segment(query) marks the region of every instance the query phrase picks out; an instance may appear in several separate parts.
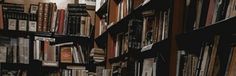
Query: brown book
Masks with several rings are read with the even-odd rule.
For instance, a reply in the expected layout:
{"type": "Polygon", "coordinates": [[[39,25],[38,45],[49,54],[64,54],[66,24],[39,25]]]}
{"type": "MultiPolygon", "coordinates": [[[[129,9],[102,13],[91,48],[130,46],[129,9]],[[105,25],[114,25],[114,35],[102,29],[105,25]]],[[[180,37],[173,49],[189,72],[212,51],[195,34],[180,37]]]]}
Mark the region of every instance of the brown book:
{"type": "Polygon", "coordinates": [[[219,42],[220,36],[216,36],[214,40],[214,44],[213,47],[210,58],[210,62],[208,68],[207,76],[212,76],[213,70],[215,63],[215,59],[216,61],[215,57],[216,59],[217,50],[219,42]]]}
{"type": "Polygon", "coordinates": [[[4,25],[3,16],[2,5],[0,3],[0,10],[1,8],[0,13],[0,29],[1,31],[4,27],[4,25]]]}
{"type": "Polygon", "coordinates": [[[66,63],[72,63],[72,52],[71,47],[62,47],[61,46],[60,55],[61,62],[66,63]]]}
{"type": "Polygon", "coordinates": [[[44,3],[39,3],[38,17],[37,21],[38,21],[37,31],[40,32],[42,32],[43,31],[42,27],[43,29],[43,15],[44,3]]]}
{"type": "Polygon", "coordinates": [[[49,16],[48,17],[49,9],[49,3],[44,3],[43,16],[43,26],[42,24],[43,30],[41,31],[46,32],[47,30],[48,22],[49,18],[48,20],[49,16]]]}
{"type": "Polygon", "coordinates": [[[48,40],[47,40],[45,41],[44,42],[44,60],[47,61],[49,53],[48,55],[48,53],[49,49],[48,51],[50,44],[48,40]]]}
{"type": "Polygon", "coordinates": [[[209,7],[207,15],[206,24],[205,25],[207,26],[213,23],[212,22],[212,21],[215,9],[216,1],[217,0],[210,0],[209,6],[208,9],[209,7]]]}
{"type": "Polygon", "coordinates": [[[234,45],[231,55],[232,53],[231,57],[230,62],[228,66],[227,72],[225,76],[235,76],[236,74],[235,70],[236,68],[235,64],[236,66],[236,47],[234,45]]]}

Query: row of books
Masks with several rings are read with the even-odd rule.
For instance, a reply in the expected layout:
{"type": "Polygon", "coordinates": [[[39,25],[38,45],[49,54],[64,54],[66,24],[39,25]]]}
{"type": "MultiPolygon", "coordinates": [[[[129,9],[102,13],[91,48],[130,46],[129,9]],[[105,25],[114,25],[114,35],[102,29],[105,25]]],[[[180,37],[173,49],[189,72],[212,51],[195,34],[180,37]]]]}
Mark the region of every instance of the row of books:
{"type": "Polygon", "coordinates": [[[0,39],[0,50],[1,48],[0,54],[1,58],[0,56],[0,62],[5,63],[17,63],[28,64],[29,62],[29,40],[30,39],[21,37],[17,38],[12,38],[1,36],[0,39]]]}
{"type": "Polygon", "coordinates": [[[45,37],[43,37],[35,36],[34,45],[34,59],[37,60],[41,60],[43,61],[43,65],[48,66],[58,66],[58,62],[60,61],[62,63],[85,63],[85,59],[83,51],[81,46],[75,43],[71,42],[62,43],[56,44],[55,42],[55,38],[45,37]]]}
{"type": "Polygon", "coordinates": [[[97,48],[93,48],[90,53],[90,57],[92,57],[95,62],[100,62],[105,61],[105,51],[103,49],[97,48]]]}
{"type": "Polygon", "coordinates": [[[105,69],[105,67],[103,66],[97,66],[96,69],[96,75],[94,76],[111,76],[112,74],[110,73],[112,73],[111,69],[105,69]]]}
{"type": "Polygon", "coordinates": [[[235,9],[234,11],[233,6],[235,6],[235,4],[234,0],[215,1],[213,0],[201,0],[197,1],[191,0],[185,5],[185,20],[184,18],[185,26],[185,32],[189,32],[189,31],[197,29],[201,27],[208,26],[211,24],[213,24],[221,20],[222,20],[235,16],[235,9]]]}
{"type": "Polygon", "coordinates": [[[121,20],[122,18],[126,16],[130,13],[132,9],[131,10],[132,5],[132,1],[130,0],[120,0],[117,5],[118,5],[117,8],[118,8],[117,15],[117,21],[121,20]]]}
{"type": "Polygon", "coordinates": [[[100,35],[106,31],[108,27],[107,18],[108,18],[108,14],[107,13],[103,15],[102,16],[100,19],[100,21],[99,26],[100,24],[99,29],[99,35],[100,35]]]}
{"type": "Polygon", "coordinates": [[[182,73],[179,73],[185,76],[192,75],[202,76],[204,75],[213,76],[217,73],[212,71],[214,70],[214,67],[216,70],[215,66],[218,62],[216,61],[218,56],[217,57],[217,53],[219,49],[218,50],[220,43],[220,36],[216,36],[213,40],[212,42],[207,42],[203,43],[203,45],[199,50],[201,51],[200,54],[196,54],[190,53],[187,51],[182,51],[183,53],[180,52],[180,59],[181,57],[183,61],[184,62],[180,63],[181,64],[183,63],[182,70],[181,68],[182,73]]]}
{"type": "Polygon", "coordinates": [[[144,17],[143,20],[135,19],[131,19],[129,22],[128,27],[128,31],[125,33],[121,33],[117,35],[116,40],[116,47],[115,56],[119,56],[121,54],[127,53],[129,48],[132,49],[139,49],[143,47],[160,41],[168,38],[169,28],[169,23],[170,9],[168,9],[158,12],[154,10],[151,10],[145,11],[142,13],[144,17]]]}
{"type": "Polygon", "coordinates": [[[62,76],[89,76],[88,72],[89,71],[84,68],[86,67],[81,67],[71,66],[73,67],[68,67],[68,69],[62,69],[62,76]]]}
{"type": "Polygon", "coordinates": [[[0,23],[1,21],[0,28],[2,30],[13,30],[22,31],[41,32],[50,32],[58,34],[67,35],[73,35],[86,36],[86,37],[91,35],[92,27],[90,19],[91,21],[91,19],[88,13],[87,12],[86,5],[84,4],[68,4],[68,5],[67,9],[57,9],[57,7],[55,3],[40,3],[37,5],[31,6],[30,13],[24,13],[24,5],[20,4],[1,4],[0,6],[2,10],[0,12],[0,18],[1,16],[0,23]],[[34,11],[36,12],[31,12],[34,11]]]}
{"type": "Polygon", "coordinates": [[[86,10],[86,6],[83,4],[68,4],[67,8],[68,10],[68,15],[67,19],[68,17],[67,24],[68,26],[67,27],[68,31],[67,29],[68,32],[66,33],[74,35],[88,36],[90,34],[91,30],[90,31],[91,26],[90,21],[90,17],[89,17],[87,12],[86,10]]]}
{"type": "Polygon", "coordinates": [[[159,54],[157,57],[151,58],[147,58],[140,61],[135,61],[135,70],[134,74],[136,74],[133,76],[156,76],[160,75],[164,76],[168,76],[168,68],[166,68],[170,65],[167,64],[167,60],[163,54],[159,54]]]}
{"type": "Polygon", "coordinates": [[[232,73],[234,72],[231,67],[235,67],[230,65],[235,63],[232,61],[234,55],[235,47],[221,47],[223,46],[227,46],[227,44],[222,44],[222,37],[218,36],[215,36],[213,40],[212,38],[213,41],[209,42],[205,42],[201,45],[203,46],[199,48],[200,52],[197,53],[193,53],[188,50],[184,51],[179,51],[178,54],[178,62],[179,60],[178,67],[178,75],[185,76],[215,76],[220,75],[231,76],[236,75],[232,73]],[[230,48],[231,50],[231,52],[229,54],[230,48]],[[224,70],[222,69],[226,69],[226,71],[224,70]],[[221,57],[224,56],[226,57],[221,57]],[[226,52],[227,50],[228,52],[226,52]]]}
{"type": "Polygon", "coordinates": [[[169,26],[170,13],[170,9],[168,9],[158,12],[154,10],[151,10],[145,11],[142,13],[144,17],[143,24],[142,46],[144,46],[154,43],[158,42],[167,38],[168,38],[169,27],[170,25],[169,26]]]}

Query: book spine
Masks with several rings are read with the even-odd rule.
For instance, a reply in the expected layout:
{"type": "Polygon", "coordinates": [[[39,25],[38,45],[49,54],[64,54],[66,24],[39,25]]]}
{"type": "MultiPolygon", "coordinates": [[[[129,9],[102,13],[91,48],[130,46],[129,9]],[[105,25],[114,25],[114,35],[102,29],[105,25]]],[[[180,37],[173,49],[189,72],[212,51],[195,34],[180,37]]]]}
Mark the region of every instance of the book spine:
{"type": "Polygon", "coordinates": [[[43,31],[42,29],[43,32],[47,32],[47,29],[49,17],[48,13],[49,15],[49,10],[50,6],[49,8],[49,3],[44,3],[43,16],[43,23],[42,27],[43,31]]]}
{"type": "Polygon", "coordinates": [[[43,29],[43,19],[44,21],[43,16],[44,3],[39,3],[38,17],[37,22],[38,23],[37,26],[37,30],[38,32],[42,32],[43,31],[42,27],[43,29]]]}

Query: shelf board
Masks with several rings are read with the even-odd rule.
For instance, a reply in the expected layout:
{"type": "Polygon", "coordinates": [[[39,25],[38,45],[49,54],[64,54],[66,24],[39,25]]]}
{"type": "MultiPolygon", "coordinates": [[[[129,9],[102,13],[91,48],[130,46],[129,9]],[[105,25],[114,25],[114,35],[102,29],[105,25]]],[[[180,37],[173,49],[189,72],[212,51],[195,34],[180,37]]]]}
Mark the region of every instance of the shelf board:
{"type": "Polygon", "coordinates": [[[84,63],[59,63],[60,68],[62,66],[86,66],[86,64],[84,63]]]}
{"type": "Polygon", "coordinates": [[[153,58],[158,56],[158,53],[168,53],[170,44],[170,42],[169,38],[162,40],[156,43],[154,43],[151,49],[143,52],[139,52],[137,56],[137,59],[140,60],[148,58],[153,58]]]}
{"type": "Polygon", "coordinates": [[[103,3],[103,4],[96,12],[96,13],[99,17],[103,17],[101,16],[107,12],[107,10],[108,0],[107,1],[103,3]]]}
{"type": "Polygon", "coordinates": [[[122,61],[126,61],[128,59],[129,53],[125,53],[125,54],[120,55],[117,57],[116,57],[109,59],[109,62],[112,63],[116,63],[122,61]]]}
{"type": "Polygon", "coordinates": [[[96,44],[97,42],[98,47],[102,48],[106,48],[107,40],[108,36],[108,32],[106,31],[103,33],[95,39],[96,44]]]}
{"type": "Polygon", "coordinates": [[[231,17],[233,18],[226,19],[215,23],[205,27],[200,28],[196,30],[191,31],[180,35],[177,35],[176,39],[177,41],[178,46],[179,44],[179,49],[189,49],[198,48],[201,44],[202,42],[206,42],[212,40],[212,38],[216,35],[227,35],[227,34],[229,35],[235,33],[236,33],[236,29],[235,31],[236,25],[235,27],[236,21],[236,17],[231,17]]]}
{"type": "Polygon", "coordinates": [[[1,63],[1,68],[8,69],[28,69],[30,67],[29,64],[15,63],[1,63]]]}
{"type": "Polygon", "coordinates": [[[168,4],[169,6],[170,0],[160,0],[162,1],[151,0],[151,1],[144,5],[141,4],[139,7],[135,8],[132,12],[128,13],[128,15],[124,17],[120,20],[117,22],[116,22],[112,25],[111,26],[111,27],[106,30],[113,36],[117,36],[116,35],[122,32],[126,32],[128,30],[128,26],[129,20],[134,19],[142,19],[143,15],[142,17],[142,12],[146,10],[153,10],[151,9],[158,10],[162,10],[161,7],[165,6],[166,8],[168,4]]]}

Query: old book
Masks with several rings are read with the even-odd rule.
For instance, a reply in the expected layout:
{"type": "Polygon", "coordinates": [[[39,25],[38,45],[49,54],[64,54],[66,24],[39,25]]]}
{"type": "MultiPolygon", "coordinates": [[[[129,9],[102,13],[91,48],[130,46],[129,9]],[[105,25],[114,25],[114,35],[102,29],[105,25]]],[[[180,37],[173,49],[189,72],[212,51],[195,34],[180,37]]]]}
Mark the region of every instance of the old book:
{"type": "Polygon", "coordinates": [[[71,47],[61,47],[60,51],[60,55],[61,57],[60,58],[62,63],[72,63],[73,60],[72,55],[72,51],[71,47]]]}
{"type": "Polygon", "coordinates": [[[18,49],[17,46],[18,46],[17,42],[18,44],[17,39],[13,38],[11,38],[10,41],[10,45],[12,49],[11,49],[13,52],[13,58],[12,56],[13,60],[13,63],[17,63],[18,61],[17,62],[18,56],[17,58],[18,54],[18,49]]]}
{"type": "Polygon", "coordinates": [[[42,27],[43,31],[42,29],[43,32],[47,32],[47,28],[49,19],[49,15],[47,14],[49,14],[49,10],[50,6],[48,5],[51,3],[44,3],[43,14],[43,20],[42,25],[43,23],[42,27]]]}
{"type": "Polygon", "coordinates": [[[212,76],[213,75],[212,72],[213,74],[213,70],[215,63],[215,59],[216,61],[215,57],[216,59],[217,49],[219,44],[220,36],[216,36],[214,40],[213,49],[212,49],[210,58],[210,62],[208,68],[209,66],[207,74],[208,76],[212,76]]]}
{"type": "Polygon", "coordinates": [[[86,21],[86,17],[81,17],[80,26],[80,36],[85,36],[85,30],[86,24],[85,26],[86,21]]]}
{"type": "Polygon", "coordinates": [[[235,65],[236,63],[236,58],[235,60],[236,56],[236,47],[235,46],[231,48],[233,49],[231,50],[232,52],[231,53],[231,57],[228,64],[225,76],[235,76],[236,75],[235,71],[236,67],[235,65]]]}
{"type": "Polygon", "coordinates": [[[37,31],[39,32],[43,32],[43,27],[44,23],[43,25],[44,17],[44,13],[43,15],[44,9],[44,3],[39,3],[38,6],[39,4],[38,15],[37,24],[38,22],[37,27],[37,31]]]}
{"type": "Polygon", "coordinates": [[[18,53],[19,52],[18,54],[19,56],[19,63],[24,63],[24,55],[25,57],[24,53],[25,49],[24,48],[24,38],[18,38],[19,42],[18,41],[19,49],[18,53]]]}
{"type": "Polygon", "coordinates": [[[23,14],[22,12],[21,17],[18,21],[18,30],[21,31],[27,31],[27,26],[28,14],[24,13],[23,14]]]}
{"type": "Polygon", "coordinates": [[[29,17],[28,26],[28,30],[32,32],[36,32],[37,30],[37,19],[36,14],[30,14],[29,17]]]}
{"type": "Polygon", "coordinates": [[[52,14],[51,17],[52,15],[51,20],[51,25],[50,30],[51,32],[55,32],[56,23],[57,17],[57,7],[55,3],[53,3],[52,12],[52,14]]]}
{"type": "Polygon", "coordinates": [[[0,51],[1,49],[0,54],[0,62],[6,62],[7,54],[7,47],[5,46],[0,46],[0,51]]]}
{"type": "Polygon", "coordinates": [[[16,15],[16,13],[11,13],[9,18],[8,19],[8,30],[16,30],[17,28],[17,21],[15,17],[16,15]]]}
{"type": "MultiPolygon", "coordinates": [[[[3,15],[3,10],[0,10],[0,30],[3,30],[4,28],[4,23],[5,23],[3,19],[4,18],[3,15]]],[[[2,9],[2,5],[0,5],[0,9],[2,9]]]]}
{"type": "Polygon", "coordinates": [[[149,59],[144,59],[143,65],[142,76],[152,76],[153,69],[151,68],[153,68],[154,58],[147,58],[149,59]]]}
{"type": "Polygon", "coordinates": [[[197,0],[197,4],[196,8],[197,6],[196,10],[197,8],[196,14],[196,18],[194,24],[194,28],[193,26],[194,30],[199,28],[200,26],[200,18],[202,13],[202,9],[203,3],[204,0],[197,0]]]}
{"type": "Polygon", "coordinates": [[[213,23],[212,22],[212,21],[214,13],[216,6],[215,8],[216,2],[216,0],[210,0],[209,6],[208,9],[209,7],[207,15],[206,24],[204,25],[208,26],[213,23]]]}

